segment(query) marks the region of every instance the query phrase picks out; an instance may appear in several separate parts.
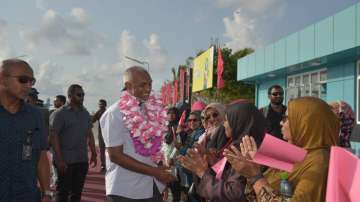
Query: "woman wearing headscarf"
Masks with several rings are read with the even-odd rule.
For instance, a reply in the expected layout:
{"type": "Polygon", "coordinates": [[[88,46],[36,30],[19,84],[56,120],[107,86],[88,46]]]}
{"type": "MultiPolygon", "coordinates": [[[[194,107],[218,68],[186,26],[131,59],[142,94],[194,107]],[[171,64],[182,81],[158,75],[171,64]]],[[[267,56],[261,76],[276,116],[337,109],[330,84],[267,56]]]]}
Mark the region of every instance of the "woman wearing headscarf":
{"type": "MultiPolygon", "coordinates": [[[[325,195],[330,151],[330,147],[336,144],[338,140],[339,122],[336,116],[331,110],[327,103],[317,98],[311,97],[302,97],[289,102],[286,115],[281,123],[283,136],[290,143],[307,150],[307,154],[305,158],[302,162],[295,164],[293,169],[289,176],[288,180],[291,184],[293,188],[292,202],[320,202],[325,201],[325,195]]],[[[246,136],[240,145],[241,153],[234,147],[229,150],[225,150],[224,154],[238,173],[247,177],[249,187],[254,191],[256,195],[248,194],[249,201],[282,201],[285,199],[278,193],[280,185],[280,176],[281,171],[276,169],[270,169],[262,176],[258,165],[244,159],[246,158],[251,159],[256,153],[257,147],[253,139],[246,136]]]]}
{"type": "Polygon", "coordinates": [[[339,141],[339,146],[347,148],[351,148],[350,139],[351,135],[354,125],[355,118],[354,117],[354,113],[350,105],[347,103],[343,101],[336,101],[338,102],[333,102],[329,104],[331,106],[332,110],[337,116],[340,120],[341,125],[340,126],[339,141]]]}
{"type": "MultiPolygon", "coordinates": [[[[196,187],[197,193],[202,197],[208,200],[213,201],[231,202],[234,201],[247,201],[244,194],[244,190],[246,185],[246,178],[242,176],[232,169],[231,165],[228,162],[225,166],[221,179],[216,179],[215,174],[209,166],[205,156],[196,150],[190,150],[186,156],[180,159],[183,165],[197,175],[201,179],[196,187]]],[[[236,104],[230,105],[226,111],[226,117],[224,125],[226,136],[231,140],[222,149],[222,150],[232,144],[238,145],[244,135],[251,134],[259,145],[263,139],[266,121],[260,111],[251,103],[238,103],[236,104]]]]}
{"type": "Polygon", "coordinates": [[[205,127],[205,132],[199,139],[198,143],[204,147],[210,149],[208,148],[213,148],[216,150],[218,150],[225,145],[228,140],[227,139],[225,135],[225,131],[223,125],[224,120],[225,122],[225,107],[223,104],[217,103],[212,103],[208,105],[207,105],[203,112],[202,111],[204,122],[205,127]]]}

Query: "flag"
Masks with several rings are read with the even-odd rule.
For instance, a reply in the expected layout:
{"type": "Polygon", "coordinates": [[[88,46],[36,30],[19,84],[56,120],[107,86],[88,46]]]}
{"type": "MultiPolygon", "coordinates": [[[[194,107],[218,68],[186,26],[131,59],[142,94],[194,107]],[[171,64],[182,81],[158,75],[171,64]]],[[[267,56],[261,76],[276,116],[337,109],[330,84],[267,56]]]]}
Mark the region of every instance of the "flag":
{"type": "Polygon", "coordinates": [[[180,68],[180,76],[179,80],[180,86],[180,101],[183,101],[185,96],[184,96],[185,80],[186,74],[186,70],[184,68],[180,68]]]}
{"type": "Polygon", "coordinates": [[[224,64],[221,51],[221,48],[218,48],[217,66],[217,88],[220,89],[224,87],[224,81],[222,77],[224,69],[224,64]]]}
{"type": "Polygon", "coordinates": [[[180,126],[184,126],[185,125],[186,111],[187,110],[184,110],[179,120],[178,126],[179,125],[180,126]]]}
{"type": "Polygon", "coordinates": [[[173,98],[173,102],[172,100],[173,105],[176,105],[178,96],[178,81],[176,78],[174,81],[174,85],[173,98]]]}

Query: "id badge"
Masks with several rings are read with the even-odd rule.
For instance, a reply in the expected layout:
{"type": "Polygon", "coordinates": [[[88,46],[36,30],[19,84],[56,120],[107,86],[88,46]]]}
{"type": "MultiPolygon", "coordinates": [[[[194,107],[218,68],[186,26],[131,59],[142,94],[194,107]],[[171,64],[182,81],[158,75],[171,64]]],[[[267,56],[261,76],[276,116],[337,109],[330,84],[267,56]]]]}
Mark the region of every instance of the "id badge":
{"type": "Polygon", "coordinates": [[[22,160],[31,160],[32,158],[32,140],[33,132],[34,131],[30,130],[27,132],[26,139],[23,145],[22,160]]]}
{"type": "Polygon", "coordinates": [[[31,160],[32,156],[32,146],[28,144],[23,144],[23,147],[22,160],[31,160]]]}

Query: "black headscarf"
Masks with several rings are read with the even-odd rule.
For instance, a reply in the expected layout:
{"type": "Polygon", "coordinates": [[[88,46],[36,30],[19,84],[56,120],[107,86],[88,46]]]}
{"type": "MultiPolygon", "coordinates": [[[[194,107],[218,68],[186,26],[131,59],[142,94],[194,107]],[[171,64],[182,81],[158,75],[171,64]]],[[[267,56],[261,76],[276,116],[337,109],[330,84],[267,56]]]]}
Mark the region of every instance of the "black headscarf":
{"type": "Polygon", "coordinates": [[[229,125],[232,130],[232,136],[233,144],[238,145],[241,141],[242,137],[246,135],[252,136],[255,140],[258,146],[260,145],[264,137],[266,128],[266,120],[263,115],[252,103],[245,102],[242,102],[229,105],[226,110],[226,115],[229,125]]]}

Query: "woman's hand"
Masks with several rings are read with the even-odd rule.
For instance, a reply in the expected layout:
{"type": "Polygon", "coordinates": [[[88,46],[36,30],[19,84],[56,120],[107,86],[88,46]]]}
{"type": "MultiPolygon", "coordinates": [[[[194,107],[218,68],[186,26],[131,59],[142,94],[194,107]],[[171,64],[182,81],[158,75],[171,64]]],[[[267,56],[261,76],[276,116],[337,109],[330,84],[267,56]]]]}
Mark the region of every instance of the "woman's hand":
{"type": "Polygon", "coordinates": [[[253,160],[257,151],[257,146],[255,141],[253,137],[250,137],[247,135],[242,138],[242,142],[240,143],[240,147],[242,156],[249,160],[253,160]]]}
{"type": "Polygon", "coordinates": [[[200,154],[196,149],[189,149],[186,156],[182,156],[178,157],[178,159],[183,167],[189,170],[194,173],[199,177],[201,178],[205,173],[208,169],[208,164],[205,156],[200,154]]]}
{"type": "Polygon", "coordinates": [[[232,145],[229,149],[225,149],[224,151],[224,155],[232,166],[232,168],[240,174],[246,177],[252,177],[256,175],[260,172],[260,167],[259,165],[252,162],[251,161],[254,156],[255,156],[257,149],[256,144],[253,138],[250,138],[247,136],[243,138],[243,142],[240,145],[240,151],[236,147],[232,145]]]}

